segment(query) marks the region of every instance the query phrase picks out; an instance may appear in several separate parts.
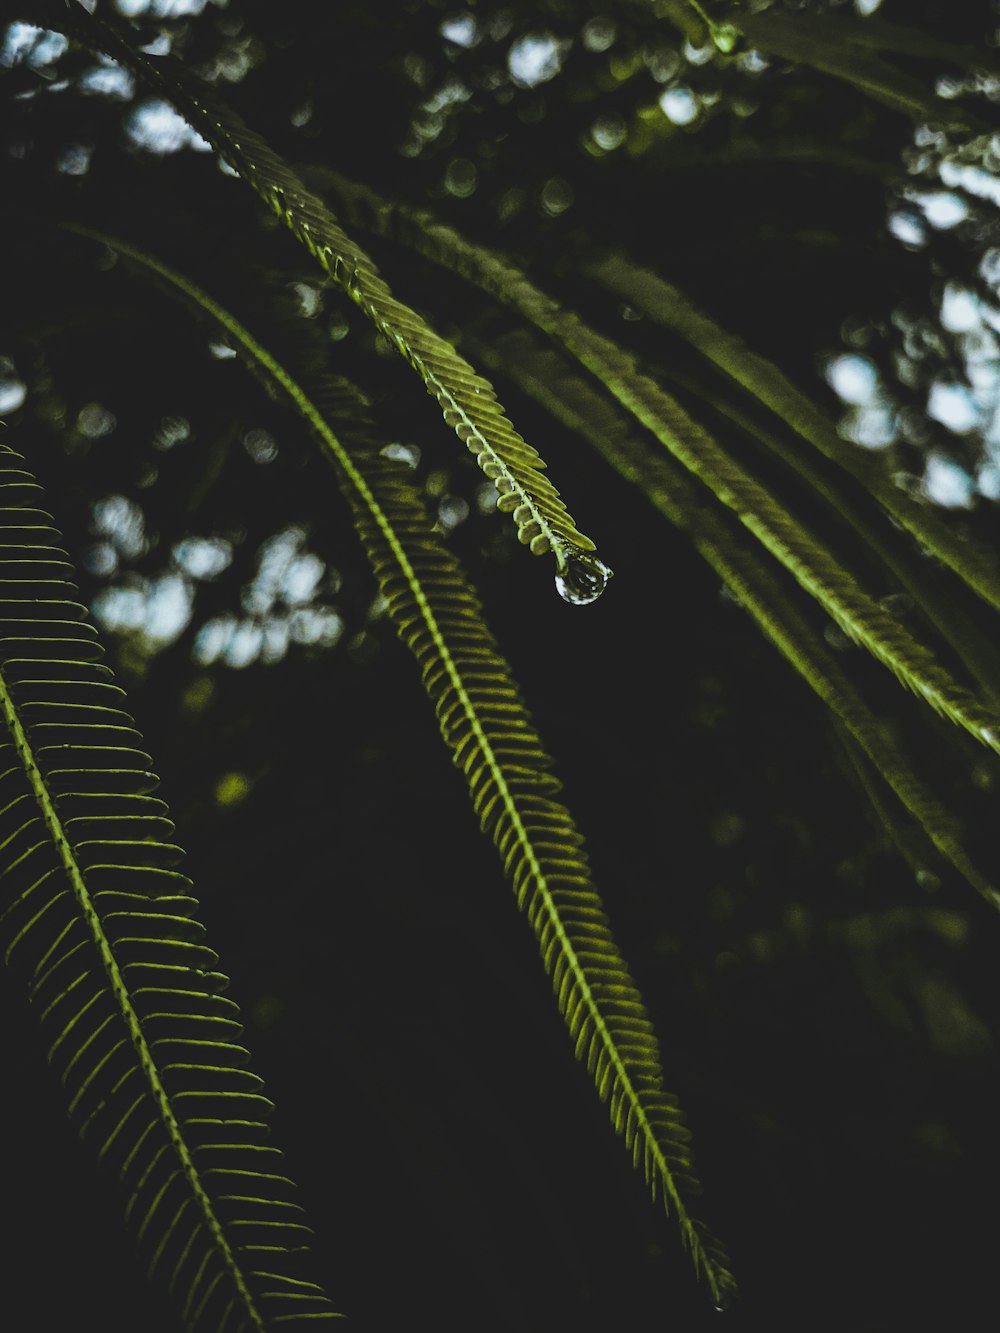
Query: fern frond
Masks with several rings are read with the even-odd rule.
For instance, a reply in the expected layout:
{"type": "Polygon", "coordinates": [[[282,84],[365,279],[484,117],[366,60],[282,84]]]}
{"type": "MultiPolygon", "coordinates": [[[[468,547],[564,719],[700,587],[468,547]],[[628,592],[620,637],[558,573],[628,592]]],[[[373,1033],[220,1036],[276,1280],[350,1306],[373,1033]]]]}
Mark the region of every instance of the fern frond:
{"type": "Polygon", "coordinates": [[[334,467],[399,637],[416,658],[445,742],[465,779],[480,826],[497,848],[520,909],[528,919],[578,1058],[584,1061],[635,1163],[642,1162],[646,1183],[672,1213],[698,1272],[703,1273],[716,1304],[727,1305],[736,1289],[724,1250],[705,1225],[689,1212],[688,1196],[699,1189],[688,1132],[674,1097],[664,1091],[659,1045],[639,992],[616,945],[573,818],[557,798],[560,785],[510,672],[483,617],[481,605],[457,561],[434,533],[422,502],[403,471],[380,455],[361,396],[347,384],[328,380],[307,390],[232,314],[185,276],[122,240],[73,225],[149,269],[219,322],[253,368],[286,398],[314,432],[334,467]]]}
{"type": "MultiPolygon", "coordinates": [[[[892,527],[886,515],[873,510],[869,498],[849,484],[850,478],[833,475],[817,456],[805,454],[780,433],[762,428],[758,422],[727,399],[706,391],[706,386],[679,375],[671,375],[672,381],[707,401],[717,414],[734,423],[746,436],[760,442],[765,449],[806,481],[813,496],[821,497],[837,517],[849,526],[869,549],[880,567],[891,573],[938,635],[950,648],[992,703],[1000,704],[1000,649],[971,617],[947,581],[948,570],[940,571],[926,559],[920,548],[892,527]]],[[[972,551],[975,556],[985,555],[981,547],[972,551]]]]}
{"type": "MultiPolygon", "coordinates": [[[[136,49],[112,24],[92,16],[73,0],[62,25],[72,36],[113,56],[169,101],[257,193],[415,371],[440,408],[445,421],[471,453],[499,493],[498,508],[512,514],[519,540],[535,554],[551,551],[555,558],[557,587],[565,600],[581,604],[594,600],[605,588],[612,571],[594,554],[595,543],[578,529],[555,487],[544,474],[545,463],[509,422],[491,384],[483,377],[415,311],[395,298],[371,258],[346,234],[326,206],[241,118],[223,104],[212,87],[194,79],[177,60],[151,57],[136,49]]],[[[57,9],[50,20],[59,27],[57,9]]]]}
{"type": "Polygon", "coordinates": [[[98,662],[103,652],[69,581],[71,569],[49,515],[35,507],[39,491],[21,456],[3,445],[0,450],[0,705],[5,725],[0,750],[0,931],[6,959],[24,976],[44,1034],[48,1057],[62,1083],[71,1119],[100,1159],[118,1174],[127,1198],[126,1212],[149,1271],[173,1296],[189,1329],[216,1333],[271,1329],[338,1317],[324,1294],[299,1271],[309,1234],[278,1150],[264,1145],[269,1104],[239,1042],[238,1007],[221,994],[227,985],[197,917],[190,879],[172,868],[180,858],[164,803],[150,795],[158,783],[111,671],[98,662]]]}
{"type": "Polygon", "coordinates": [[[678,529],[688,534],[697,551],[727,585],[767,637],[827,707],[934,846],[991,905],[1000,909],[1000,894],[965,851],[961,822],[929,789],[895,740],[891,726],[879,718],[807,621],[779,581],[779,571],[750,546],[726,517],[673,461],[654,453],[628,429],[627,420],[595,389],[572,372],[563,358],[522,332],[495,340],[494,354],[517,384],[557,419],[586,439],[618,473],[641,489],[652,504],[678,529]]]}
{"type": "Polygon", "coordinates": [[[358,224],[404,243],[463,276],[513,308],[584,366],[639,423],[648,429],[687,470],[698,478],[825,609],[850,639],[862,645],[897,676],[900,682],[982,743],[1000,754],[1000,719],[938,662],[933,653],[858,585],[851,574],[795,516],[785,508],[657,383],[638,367],[636,358],[535,287],[509,260],[462,237],[424,211],[387,202],[368,189],[322,167],[312,174],[323,179],[358,224]]]}
{"type": "Polygon", "coordinates": [[[752,350],[743,340],[723,329],[681,291],[654,272],[633,263],[620,254],[585,260],[581,270],[662,326],[672,329],[796,432],[799,437],[860,482],[892,517],[993,607],[1000,610],[1000,571],[994,554],[961,539],[956,531],[936,511],[914,501],[894,484],[877,459],[841,439],[825,414],[770,361],[752,350]]]}

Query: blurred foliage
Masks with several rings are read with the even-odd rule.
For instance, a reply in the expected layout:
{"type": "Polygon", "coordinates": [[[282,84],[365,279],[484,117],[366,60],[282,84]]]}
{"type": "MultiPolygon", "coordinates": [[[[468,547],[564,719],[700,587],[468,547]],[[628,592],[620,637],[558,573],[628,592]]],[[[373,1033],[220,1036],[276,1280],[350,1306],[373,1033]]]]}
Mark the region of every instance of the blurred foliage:
{"type": "MultiPolygon", "coordinates": [[[[111,252],[46,224],[72,215],[160,253],[294,356],[297,320],[319,331],[333,367],[373,396],[392,455],[411,464],[451,545],[470,569],[586,833],[610,918],[660,1032],[668,1074],[695,1130],[709,1213],[742,1281],[739,1327],[879,1332],[941,1320],[972,1327],[997,1239],[990,1203],[997,1174],[997,917],[871,789],[827,715],[682,535],[493,364],[485,369],[617,574],[607,594],[585,611],[558,601],[547,564],[520,551],[481,477],[358,315],[212,153],[116,65],[14,21],[0,35],[0,186],[5,266],[0,324],[0,417],[43,483],[170,799],[210,928],[250,1020],[248,1043],[278,1105],[274,1137],[289,1149],[336,1302],[373,1331],[421,1318],[442,1330],[716,1326],[663,1219],[643,1194],[566,1040],[532,941],[476,828],[409,660],[397,643],[332,476],[297,424],[192,313],[111,252]]],[[[720,51],[695,8],[675,1],[313,4],[299,0],[98,0],[209,79],[285,159],[329,166],[499,249],[659,373],[738,449],[721,376],[680,339],[579,274],[608,245],[661,272],[803,388],[900,486],[994,549],[1000,484],[998,36],[992,5],[941,1],[751,6],[765,26],[720,51]],[[909,25],[881,57],[890,90],[918,84],[941,115],[929,121],[821,66],[765,47],[766,19],[909,25]]],[[[7,1298],[9,1317],[54,1329],[71,1314],[109,1329],[172,1327],[132,1271],[118,1219],[63,1123],[40,1061],[15,1022],[5,1023],[5,1139],[29,1172],[5,1192],[12,1272],[44,1267],[59,1280],[7,1298]]],[[[365,239],[395,289],[463,349],[501,344],[515,317],[401,246],[365,239]]],[[[921,716],[906,739],[964,819],[970,844],[996,881],[996,759],[921,716]]],[[[900,689],[820,616],[811,623],[889,714],[900,689]]],[[[875,567],[878,591],[904,621],[918,614],[892,574],[875,567]]]]}

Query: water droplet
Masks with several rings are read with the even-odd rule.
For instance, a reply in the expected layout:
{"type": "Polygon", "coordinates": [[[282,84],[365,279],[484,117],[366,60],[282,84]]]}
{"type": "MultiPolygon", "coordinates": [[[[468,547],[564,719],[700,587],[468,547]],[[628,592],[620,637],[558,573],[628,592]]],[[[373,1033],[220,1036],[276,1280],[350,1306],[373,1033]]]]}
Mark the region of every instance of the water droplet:
{"type": "Polygon", "coordinates": [[[560,596],[569,603],[576,605],[584,605],[595,601],[604,591],[612,575],[612,570],[594,555],[574,549],[566,558],[564,564],[556,570],[555,583],[560,596]]]}
{"type": "Polygon", "coordinates": [[[736,1298],[737,1292],[730,1286],[720,1287],[716,1300],[714,1309],[718,1312],[727,1312],[732,1308],[736,1298]]]}

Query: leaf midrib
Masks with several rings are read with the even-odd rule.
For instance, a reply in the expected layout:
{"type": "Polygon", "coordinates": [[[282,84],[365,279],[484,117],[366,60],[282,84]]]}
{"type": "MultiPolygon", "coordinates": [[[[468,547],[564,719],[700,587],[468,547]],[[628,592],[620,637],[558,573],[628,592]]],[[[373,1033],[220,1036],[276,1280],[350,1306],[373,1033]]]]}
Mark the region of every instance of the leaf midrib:
{"type": "Polygon", "coordinates": [[[181,1128],[174,1115],[154,1058],[143,1033],[139,1017],[131,1001],[128,987],[103,928],[80,868],[19,715],[4,674],[0,668],[0,707],[13,745],[20,758],[48,832],[55,846],[81,915],[98,953],[119,1014],[126,1026],[132,1047],[171,1144],[180,1160],[182,1171],[254,1328],[265,1333],[265,1324],[249,1290],[245,1277],[204,1187],[181,1128]]]}

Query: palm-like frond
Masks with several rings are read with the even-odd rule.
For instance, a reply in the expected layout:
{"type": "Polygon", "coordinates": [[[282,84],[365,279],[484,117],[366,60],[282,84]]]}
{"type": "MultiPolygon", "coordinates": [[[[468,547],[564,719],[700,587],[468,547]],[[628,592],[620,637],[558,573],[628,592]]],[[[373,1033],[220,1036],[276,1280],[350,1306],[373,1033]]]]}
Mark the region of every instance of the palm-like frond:
{"type": "Polygon", "coordinates": [[[74,1],[67,10],[54,10],[49,21],[121,61],[172,103],[194,127],[252,187],[412,367],[440,407],[446,422],[474,456],[499,493],[498,508],[512,514],[520,541],[537,555],[551,550],[556,560],[558,589],[567,600],[579,603],[593,601],[603,590],[612,572],[594,555],[595,543],[578,530],[556,488],[544,474],[545,463],[509,422],[491,385],[416,312],[395,298],[371,258],[344,231],[326,206],[243,120],[222,103],[212,88],[197,81],[175,60],[151,58],[135,48],[115,27],[89,14],[74,1]]]}
{"type": "Polygon", "coordinates": [[[681,470],[668,458],[655,454],[629,431],[627,419],[551,349],[542,348],[522,329],[495,342],[494,354],[522,389],[594,447],[616,471],[641,489],[653,505],[678,529],[687,533],[698,551],[740,601],[762,631],[823,702],[936,848],[991,905],[1000,909],[1000,894],[973,862],[965,849],[960,821],[929,789],[897,742],[889,725],[879,718],[794,603],[794,588],[780,586],[780,571],[770,565],[681,470]]]}
{"type": "Polygon", "coordinates": [[[716,1303],[727,1305],[736,1289],[724,1250],[705,1225],[689,1212],[689,1196],[699,1188],[688,1133],[675,1098],[664,1091],[660,1048],[640,995],[615,942],[578,833],[568,811],[557,798],[560,786],[508,667],[484,621],[481,605],[458,563],[433,531],[421,499],[402,470],[381,456],[361,396],[343,381],[326,380],[307,389],[228,311],[185,276],[122,240],[75,226],[71,229],[95,237],[156,273],[220,323],[255,371],[286,397],[313,430],[334,467],[399,637],[417,660],[446,744],[465,778],[480,825],[496,846],[520,909],[528,918],[578,1058],[585,1060],[601,1099],[610,1103],[611,1119],[652,1189],[672,1211],[697,1270],[703,1273],[716,1303]]]}
{"type": "Polygon", "coordinates": [[[190,1330],[248,1332],[337,1318],[326,1296],[300,1272],[309,1234],[278,1149],[264,1145],[270,1103],[261,1094],[261,1079],[247,1069],[236,1004],[222,995],[228,980],[216,970],[217,956],[205,943],[189,878],[172,868],[180,857],[164,803],[150,795],[158,783],[110,670],[97,661],[103,653],[68,580],[72,571],[48,514],[34,507],[40,494],[20,455],[3,446],[0,457],[0,703],[5,725],[0,770],[0,923],[6,958],[23,976],[80,1135],[123,1183],[127,1216],[151,1274],[170,1290],[190,1330]]]}
{"type": "Polygon", "coordinates": [[[472,281],[508,305],[554,341],[604,385],[608,392],[723,504],[825,609],[849,638],[862,645],[893,672],[904,685],[983,744],[1000,753],[1000,718],[940,663],[931,650],[860,587],[853,573],[790,511],[638,364],[636,358],[537,288],[513,263],[482,246],[472,243],[425,212],[385,201],[370,190],[323,168],[315,171],[359,224],[407,244],[472,281]]]}
{"type": "MultiPolygon", "coordinates": [[[[878,568],[891,574],[943,643],[947,644],[981,688],[984,698],[1000,704],[1000,650],[956,595],[947,569],[939,569],[924,556],[923,549],[898,532],[887,517],[863,492],[851,484],[851,478],[830,470],[816,455],[805,454],[780,430],[765,429],[755,418],[726,398],[708,394],[704,384],[687,381],[685,377],[674,375],[673,380],[710,404],[718,415],[737,426],[746,438],[755,440],[807,483],[812,497],[824,499],[831,513],[848,526],[870,552],[878,568]]],[[[986,550],[970,543],[966,553],[983,576],[990,577],[986,550]]]]}

